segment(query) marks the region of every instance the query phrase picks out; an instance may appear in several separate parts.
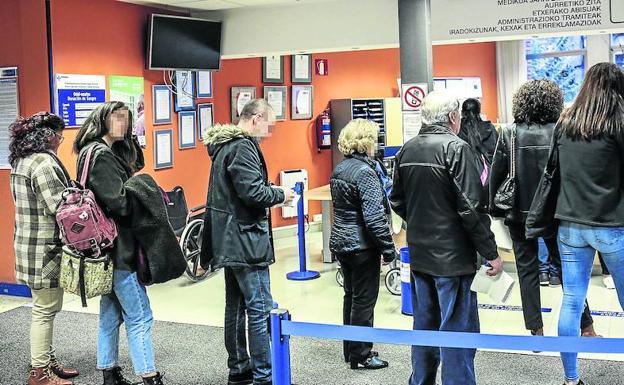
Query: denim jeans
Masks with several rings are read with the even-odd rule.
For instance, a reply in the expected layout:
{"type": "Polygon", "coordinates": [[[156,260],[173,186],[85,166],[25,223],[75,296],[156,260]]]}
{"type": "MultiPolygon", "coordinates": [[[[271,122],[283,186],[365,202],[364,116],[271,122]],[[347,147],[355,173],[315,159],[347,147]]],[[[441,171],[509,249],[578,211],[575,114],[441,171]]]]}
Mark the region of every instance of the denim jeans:
{"type": "Polygon", "coordinates": [[[559,261],[554,261],[545,241],[543,238],[538,238],[538,250],[539,268],[539,272],[547,274],[550,276],[560,277],[560,270],[559,261]]]}
{"type": "MultiPolygon", "coordinates": [[[[563,286],[564,294],[558,328],[560,336],[579,336],[578,326],[587,293],[596,250],[601,252],[604,260],[610,271],[615,283],[620,304],[624,309],[624,227],[596,227],[566,222],[562,222],[559,231],[563,277],[563,286]]],[[[570,381],[578,380],[579,376],[577,369],[577,353],[570,353],[562,352],[561,355],[566,379],[570,381]]]]}
{"type": "Polygon", "coordinates": [[[123,270],[113,270],[113,291],[109,294],[101,297],[97,354],[97,368],[101,370],[116,367],[118,363],[119,337],[119,329],[122,323],[125,323],[129,351],[133,365],[135,374],[144,375],[155,371],[154,356],[151,332],[153,321],[152,313],[145,287],[138,282],[136,273],[123,270]]]}
{"type": "Polygon", "coordinates": [[[270,341],[267,321],[273,304],[270,289],[269,267],[262,268],[250,267],[224,267],[226,297],[225,314],[225,344],[228,355],[228,367],[232,375],[241,374],[251,369],[253,373],[254,384],[268,382],[272,380],[270,349],[270,341]],[[249,354],[247,350],[247,339],[245,333],[245,313],[247,317],[249,346],[249,354]]]}
{"type": "MultiPolygon", "coordinates": [[[[437,277],[412,271],[412,298],[414,319],[413,330],[431,330],[469,332],[479,333],[480,329],[477,305],[477,294],[469,290],[475,275],[467,275],[455,277],[437,277]]],[[[442,385],[476,385],[474,365],[476,349],[464,349],[412,346],[412,374],[409,381],[409,385],[435,385],[438,366],[442,363],[442,385]]]]}

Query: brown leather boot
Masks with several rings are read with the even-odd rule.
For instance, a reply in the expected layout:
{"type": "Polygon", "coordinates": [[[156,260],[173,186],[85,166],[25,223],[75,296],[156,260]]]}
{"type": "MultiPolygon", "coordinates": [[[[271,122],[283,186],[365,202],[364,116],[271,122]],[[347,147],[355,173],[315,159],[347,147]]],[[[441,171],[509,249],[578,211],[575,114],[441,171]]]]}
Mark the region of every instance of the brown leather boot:
{"type": "Polygon", "coordinates": [[[55,359],[50,361],[49,367],[55,375],[62,379],[69,379],[78,376],[80,372],[75,368],[65,367],[57,360],[55,359]]]}
{"type": "Polygon", "coordinates": [[[73,385],[73,382],[70,380],[62,379],[57,376],[53,373],[49,367],[45,367],[41,368],[31,368],[29,377],[28,381],[28,385],[73,385]]]}

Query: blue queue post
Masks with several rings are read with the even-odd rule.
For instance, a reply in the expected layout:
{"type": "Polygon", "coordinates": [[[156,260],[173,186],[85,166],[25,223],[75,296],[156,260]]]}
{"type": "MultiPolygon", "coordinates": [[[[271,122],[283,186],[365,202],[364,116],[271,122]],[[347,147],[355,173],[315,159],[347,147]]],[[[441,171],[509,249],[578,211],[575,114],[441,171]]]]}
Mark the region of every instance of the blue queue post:
{"type": "Polygon", "coordinates": [[[411,285],[411,279],[410,256],[408,247],[402,247],[400,250],[400,257],[401,265],[400,269],[401,275],[401,311],[403,315],[413,316],[412,294],[411,285]]]}
{"type": "Polygon", "coordinates": [[[294,190],[300,197],[297,205],[298,219],[298,234],[299,256],[299,270],[293,272],[287,273],[287,279],[289,280],[302,281],[315,279],[320,277],[320,273],[316,271],[306,270],[306,246],[305,242],[304,209],[304,190],[302,182],[296,182],[294,190]]]}
{"type": "Polygon", "coordinates": [[[272,369],[272,379],[273,385],[291,385],[291,379],[289,335],[282,335],[282,328],[281,322],[284,320],[290,320],[290,315],[287,310],[277,309],[273,309],[270,314],[271,347],[272,369]]]}

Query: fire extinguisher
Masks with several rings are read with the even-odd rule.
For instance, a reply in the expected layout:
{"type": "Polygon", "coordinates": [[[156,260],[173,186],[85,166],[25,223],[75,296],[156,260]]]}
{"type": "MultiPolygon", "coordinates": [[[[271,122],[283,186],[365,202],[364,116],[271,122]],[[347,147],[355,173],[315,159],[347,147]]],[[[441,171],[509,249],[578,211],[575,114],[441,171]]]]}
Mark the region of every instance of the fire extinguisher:
{"type": "Polygon", "coordinates": [[[329,109],[325,109],[322,114],[317,117],[316,125],[317,137],[317,144],[319,150],[323,149],[327,149],[331,148],[331,120],[329,112],[329,109]]]}

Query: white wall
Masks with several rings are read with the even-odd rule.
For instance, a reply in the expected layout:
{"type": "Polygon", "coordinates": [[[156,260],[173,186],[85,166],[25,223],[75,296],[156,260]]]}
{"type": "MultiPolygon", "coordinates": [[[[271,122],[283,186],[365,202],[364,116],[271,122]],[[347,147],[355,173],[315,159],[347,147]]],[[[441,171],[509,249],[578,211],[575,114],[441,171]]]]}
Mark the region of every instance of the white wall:
{"type": "Polygon", "coordinates": [[[587,37],[587,46],[586,69],[588,69],[595,64],[602,62],[609,62],[612,60],[611,53],[611,45],[610,34],[603,34],[601,35],[592,35],[587,37]]]}
{"type": "Polygon", "coordinates": [[[327,3],[314,3],[288,6],[272,7],[243,8],[220,11],[196,13],[192,16],[224,21],[222,36],[222,54],[225,59],[253,56],[264,56],[270,54],[281,54],[345,51],[355,48],[364,49],[399,47],[398,18],[398,0],[338,0],[327,3]]]}

